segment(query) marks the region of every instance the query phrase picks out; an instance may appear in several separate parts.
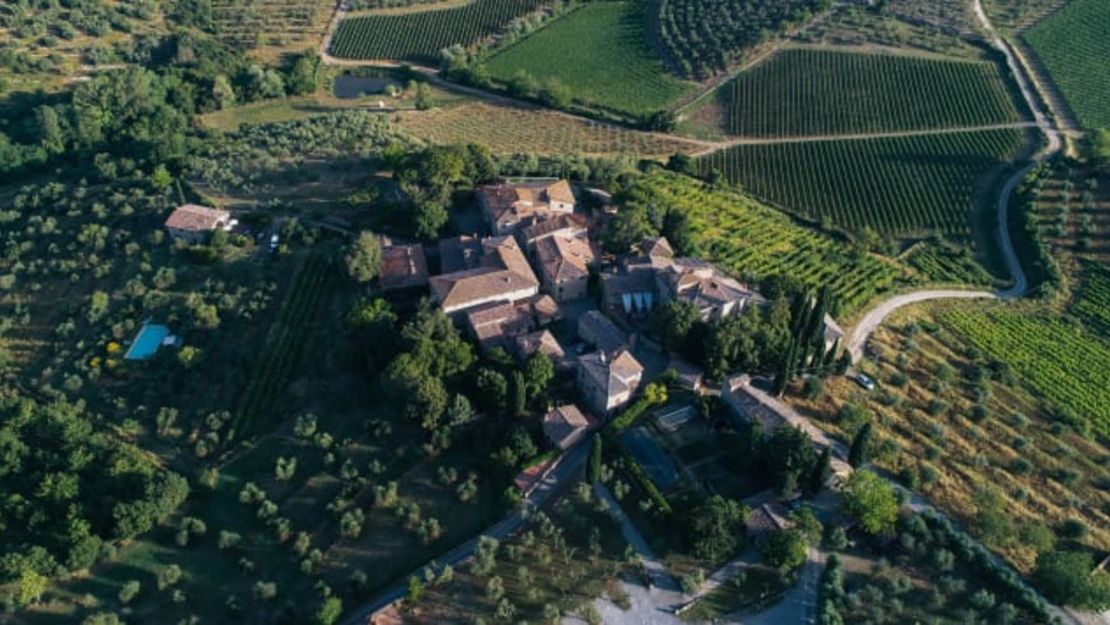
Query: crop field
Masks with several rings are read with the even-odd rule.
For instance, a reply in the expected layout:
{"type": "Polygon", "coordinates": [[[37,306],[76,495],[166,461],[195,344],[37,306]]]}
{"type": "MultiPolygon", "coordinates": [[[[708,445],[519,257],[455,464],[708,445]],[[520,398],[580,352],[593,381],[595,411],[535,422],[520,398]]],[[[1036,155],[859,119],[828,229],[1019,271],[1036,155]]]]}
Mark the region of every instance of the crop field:
{"type": "Polygon", "coordinates": [[[1070,0],[984,0],[983,4],[989,18],[995,25],[1018,31],[1032,26],[1066,4],[1070,0]]]}
{"type": "Polygon", "coordinates": [[[716,169],[754,195],[815,219],[826,220],[856,232],[868,227],[882,233],[903,236],[933,232],[961,236],[970,235],[975,192],[986,176],[1014,158],[1024,143],[1024,134],[1016,129],[885,138],[832,141],[806,141],[737,145],[701,158],[698,166],[705,175],[716,169]]]}
{"type": "Polygon", "coordinates": [[[1086,332],[1079,325],[1049,316],[1036,316],[1005,312],[954,311],[943,315],[942,320],[977,348],[1006,363],[1040,395],[1044,397],[1058,410],[1104,437],[1110,435],[1110,345],[1086,332]]]}
{"type": "MultiPolygon", "coordinates": [[[[791,404],[843,440],[849,440],[865,418],[871,420],[878,443],[873,462],[913,487],[940,508],[966,524],[973,533],[1024,571],[1032,569],[1037,553],[1024,539],[1022,529],[1033,523],[1055,528],[1070,518],[1081,519],[1089,529],[1086,542],[1102,549],[1110,547],[1110,493],[1101,486],[1110,482],[1110,448],[1057,423],[1055,416],[1029,390],[1011,358],[982,350],[974,354],[960,334],[953,332],[946,321],[957,316],[985,320],[982,303],[952,302],[900,310],[871,337],[864,371],[880,384],[876,392],[864,392],[848,379],[828,379],[824,395],[813,399],[791,398],[791,404]],[[1006,521],[985,532],[980,520],[1002,507],[1006,521]],[[1013,364],[1011,374],[995,365],[997,361],[1013,364]]],[[[1023,335],[1019,340],[1037,342],[1037,333],[1023,335]]],[[[1002,312],[1003,305],[991,311],[1020,318],[1021,313],[1002,312]]],[[[1038,330],[1050,329],[1038,323],[1038,330]]]]}
{"type": "MultiPolygon", "coordinates": [[[[955,28],[947,27],[939,28],[929,23],[899,19],[897,15],[877,12],[862,5],[846,3],[835,7],[824,17],[793,36],[794,41],[810,44],[821,44],[835,46],[857,46],[862,47],[877,46],[927,52],[957,58],[982,59],[984,55],[982,49],[971,44],[959,34],[962,27],[966,27],[968,21],[955,28]]],[[[919,4],[927,4],[930,0],[917,0],[919,4]]]]}
{"type": "Polygon", "coordinates": [[[749,50],[773,37],[776,32],[808,20],[819,5],[818,0],[764,0],[760,2],[740,2],[733,0],[662,0],[658,5],[658,12],[655,18],[658,39],[680,73],[685,76],[702,79],[722,71],[743,58],[749,50]]]}
{"type": "Polygon", "coordinates": [[[386,15],[365,15],[342,20],[336,30],[331,46],[331,54],[341,58],[360,59],[392,59],[433,64],[437,62],[439,51],[456,44],[467,46],[502,29],[512,20],[535,10],[542,5],[542,0],[476,0],[464,6],[455,8],[386,15]]]}
{"type": "Polygon", "coordinates": [[[1022,35],[1046,69],[1083,127],[1098,128],[1110,126],[1110,66],[1107,60],[1110,56],[1110,4],[1103,0],[1074,0],[1047,19],[1027,31],[1022,35]]]}
{"type": "Polygon", "coordinates": [[[893,287],[905,271],[894,263],[859,252],[824,235],[795,223],[789,217],[746,196],[732,191],[714,190],[694,180],[671,174],[660,174],[649,178],[632,189],[631,195],[636,201],[681,208],[690,219],[697,245],[706,258],[717,263],[734,275],[755,280],[777,274],[788,275],[814,287],[827,285],[836,293],[845,313],[859,309],[876,295],[893,287]]]}
{"type": "Polygon", "coordinates": [[[213,20],[220,38],[229,43],[248,48],[264,45],[283,45],[294,42],[317,42],[316,38],[322,36],[334,3],[324,0],[215,0],[212,4],[213,20]]]}
{"type": "Polygon", "coordinates": [[[664,109],[689,90],[691,86],[671,76],[645,36],[641,4],[634,2],[600,2],[587,4],[552,23],[493,57],[488,64],[491,75],[500,81],[509,81],[520,72],[528,74],[541,83],[553,79],[570,88],[576,100],[635,114],[649,113],[664,109]]]}
{"type": "Polygon", "coordinates": [[[594,155],[615,154],[635,155],[644,158],[663,158],[676,152],[693,153],[702,147],[698,144],[663,135],[644,132],[586,120],[540,109],[535,110],[475,102],[452,107],[439,108],[426,111],[407,111],[393,116],[396,126],[414,137],[436,144],[449,144],[475,142],[488,146],[496,153],[506,154],[528,152],[547,155],[570,154],[594,155]]]}
{"type": "Polygon", "coordinates": [[[1105,236],[1110,230],[1110,179],[1061,164],[1042,171],[1030,192],[1029,201],[1035,204],[1027,208],[1035,210],[1041,235],[1056,253],[1064,253],[1104,262],[1110,259],[1110,240],[1105,236]]]}
{"type": "Polygon", "coordinates": [[[320,257],[313,255],[304,261],[292,285],[290,293],[282,306],[275,324],[271,330],[265,348],[255,363],[257,370],[252,372],[249,383],[243,391],[232,429],[234,437],[242,438],[258,428],[257,419],[274,415],[275,401],[281,397],[281,390],[287,387],[292,372],[296,369],[304,350],[311,326],[309,321],[315,318],[326,303],[335,279],[336,270],[320,257]]]}
{"type": "Polygon", "coordinates": [[[1022,121],[996,65],[986,62],[953,61],[897,55],[824,51],[808,49],[788,49],[745,72],[719,91],[726,133],[739,136],[776,137],[862,133],[991,125],[1022,121]]]}
{"type": "Polygon", "coordinates": [[[1076,299],[1072,302],[1072,310],[1089,328],[1101,334],[1106,338],[1110,338],[1110,270],[1101,264],[1091,263],[1084,263],[1083,280],[1076,299]]]}

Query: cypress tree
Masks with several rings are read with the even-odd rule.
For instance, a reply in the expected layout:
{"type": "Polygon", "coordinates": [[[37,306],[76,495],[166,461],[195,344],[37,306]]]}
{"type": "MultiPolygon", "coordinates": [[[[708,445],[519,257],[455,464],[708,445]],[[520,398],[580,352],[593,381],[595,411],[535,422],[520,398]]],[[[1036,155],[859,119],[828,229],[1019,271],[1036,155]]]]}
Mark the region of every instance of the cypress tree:
{"type": "Polygon", "coordinates": [[[524,414],[526,409],[527,391],[527,385],[521,372],[517,369],[512,376],[512,402],[511,406],[514,415],[519,416],[524,414]]]}
{"type": "Polygon", "coordinates": [[[589,467],[589,473],[588,478],[591,483],[597,483],[600,479],[602,459],[602,440],[599,433],[595,433],[592,440],[591,455],[589,467]]]}
{"type": "Polygon", "coordinates": [[[870,443],[872,435],[872,426],[870,422],[865,422],[857,432],[852,442],[849,452],[849,464],[854,468],[858,468],[863,465],[868,461],[870,443]]]}
{"type": "Polygon", "coordinates": [[[818,458],[808,476],[805,491],[812,496],[817,494],[822,491],[830,476],[832,471],[831,466],[831,452],[829,447],[825,447],[818,458]]]}

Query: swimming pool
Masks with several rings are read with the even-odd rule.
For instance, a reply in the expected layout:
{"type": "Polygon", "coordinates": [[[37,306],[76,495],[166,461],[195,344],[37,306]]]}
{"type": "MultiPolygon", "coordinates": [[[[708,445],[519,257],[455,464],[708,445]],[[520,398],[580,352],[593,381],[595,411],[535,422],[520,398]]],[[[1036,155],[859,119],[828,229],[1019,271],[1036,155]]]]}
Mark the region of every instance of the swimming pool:
{"type": "Polygon", "coordinates": [[[124,356],[124,360],[144,360],[149,358],[157,352],[166,336],[170,335],[168,326],[146,323],[142,327],[124,356]]]}

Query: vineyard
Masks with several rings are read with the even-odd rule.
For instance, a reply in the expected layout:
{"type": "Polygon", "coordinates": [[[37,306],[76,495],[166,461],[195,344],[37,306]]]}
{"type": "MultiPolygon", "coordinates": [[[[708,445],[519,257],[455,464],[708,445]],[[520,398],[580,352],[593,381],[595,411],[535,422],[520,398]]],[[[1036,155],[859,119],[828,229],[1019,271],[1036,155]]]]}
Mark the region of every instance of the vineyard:
{"type": "Polygon", "coordinates": [[[624,154],[653,159],[664,158],[676,152],[691,153],[699,149],[701,145],[669,136],[644,132],[568,116],[546,110],[511,107],[479,102],[456,106],[398,113],[392,117],[398,127],[414,137],[436,144],[481,143],[500,155],[527,152],[545,155],[573,154],[590,155],[624,154]]]}
{"type": "Polygon", "coordinates": [[[392,59],[435,64],[441,50],[456,44],[467,46],[501,30],[512,20],[534,11],[543,4],[542,0],[476,0],[469,4],[456,8],[387,15],[366,15],[344,19],[339,24],[331,44],[331,54],[340,58],[359,59],[392,59]]]}
{"type": "Polygon", "coordinates": [[[913,235],[929,232],[966,236],[971,232],[971,215],[978,185],[991,173],[1013,158],[1024,145],[1024,134],[1016,129],[871,139],[832,141],[805,141],[735,146],[711,154],[698,161],[702,174],[711,175],[714,169],[757,196],[815,219],[827,220],[853,231],[869,228],[891,235],[913,235]]]}
{"type": "Polygon", "coordinates": [[[1110,436],[1110,345],[1086,332],[1078,325],[1054,317],[997,311],[989,312],[954,310],[944,314],[941,319],[977,348],[987,353],[992,358],[1005,363],[1040,395],[1045,398],[1069,420],[1103,437],[1110,436]]]}
{"type": "Polygon", "coordinates": [[[240,399],[231,430],[233,434],[229,439],[240,439],[250,435],[258,426],[257,420],[280,406],[279,401],[294,369],[303,353],[313,320],[328,302],[328,293],[337,273],[323,257],[314,254],[304,261],[295,277],[289,293],[269,334],[264,348],[254,361],[254,369],[240,399]]]}
{"type": "Polygon", "coordinates": [[[645,114],[666,108],[691,87],[667,73],[662,61],[645,37],[641,5],[636,2],[599,2],[585,5],[536,32],[491,59],[487,66],[493,78],[507,82],[522,72],[541,83],[553,79],[568,87],[576,100],[635,114],[645,114]]]}
{"type": "Polygon", "coordinates": [[[1084,263],[1083,281],[1078,293],[1078,297],[1072,302],[1072,310],[1091,330],[1096,331],[1106,338],[1110,338],[1110,270],[1101,264],[1091,263],[1084,263]]]}
{"type": "Polygon", "coordinates": [[[928,281],[941,283],[965,285],[973,284],[980,285],[992,285],[995,281],[975,259],[966,248],[947,244],[942,242],[930,242],[915,250],[904,258],[905,263],[920,272],[928,281]]]}
{"type": "Polygon", "coordinates": [[[315,45],[326,29],[327,21],[336,4],[327,0],[214,0],[211,5],[212,19],[219,37],[226,42],[244,48],[250,48],[266,45],[282,46],[293,43],[315,45]]]}
{"type": "Polygon", "coordinates": [[[631,201],[649,205],[658,205],[679,208],[689,217],[699,253],[734,275],[753,281],[775,275],[787,275],[813,287],[828,286],[835,292],[842,307],[841,313],[850,313],[861,308],[876,295],[891,289],[905,272],[895,264],[859,251],[812,230],[794,223],[790,218],[739,193],[712,189],[696,180],[672,174],[656,174],[638,182],[630,192],[631,201]]]}
{"type": "Polygon", "coordinates": [[[724,113],[723,127],[732,135],[770,137],[864,133],[1016,123],[1021,119],[996,64],[985,62],[952,61],[896,55],[792,49],[777,53],[769,60],[741,74],[720,92],[724,113]]]}
{"type": "Polygon", "coordinates": [[[995,25],[1014,30],[1022,30],[1030,27],[1059,9],[1070,0],[984,0],[983,4],[989,18],[995,25]]]}
{"type": "Polygon", "coordinates": [[[750,48],[766,41],[773,33],[809,20],[813,13],[829,3],[825,0],[767,0],[759,2],[741,2],[734,0],[660,0],[656,18],[658,37],[667,53],[682,75],[700,80],[725,70],[732,64],[741,59],[750,48]]]}
{"type": "Polygon", "coordinates": [[[1022,35],[1049,73],[1082,126],[1086,128],[1098,128],[1110,126],[1110,99],[1106,95],[1110,90],[1110,19],[1110,4],[1104,0],[1074,0],[1046,20],[1036,25],[1022,35]]]}

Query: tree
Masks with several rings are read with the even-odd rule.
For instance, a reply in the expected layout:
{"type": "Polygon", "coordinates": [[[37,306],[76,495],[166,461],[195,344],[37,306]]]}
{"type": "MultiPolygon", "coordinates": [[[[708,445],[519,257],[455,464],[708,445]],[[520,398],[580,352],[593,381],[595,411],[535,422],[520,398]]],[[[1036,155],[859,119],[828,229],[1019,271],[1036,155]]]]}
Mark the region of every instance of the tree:
{"type": "Polygon", "coordinates": [[[803,476],[809,475],[816,455],[812,440],[809,435],[799,429],[784,425],[777,428],[766,441],[760,453],[763,465],[781,496],[788,496],[796,491],[803,476]]]}
{"type": "Polygon", "coordinates": [[[381,259],[381,247],[377,236],[368,231],[361,231],[354,242],[348,246],[344,258],[345,263],[348,274],[359,283],[364,283],[368,282],[378,275],[381,259]]]}
{"type": "Polygon", "coordinates": [[[793,529],[786,529],[772,533],[765,541],[761,548],[762,561],[767,565],[785,572],[794,570],[805,562],[808,550],[807,541],[800,531],[793,529]]]}
{"type": "Polygon", "coordinates": [[[523,373],[518,370],[514,370],[511,377],[512,381],[511,390],[512,390],[511,403],[512,412],[514,416],[521,416],[525,414],[527,401],[527,392],[528,388],[523,373]]]}
{"type": "Polygon", "coordinates": [[[319,55],[314,51],[309,51],[299,56],[289,74],[289,87],[292,94],[303,95],[316,91],[318,85],[317,72],[320,60],[319,55]]]}
{"type": "Polygon", "coordinates": [[[805,489],[806,493],[812,496],[818,494],[824,489],[827,482],[832,473],[831,462],[831,449],[827,446],[822,449],[820,456],[814,464],[806,480],[805,489]]]}
{"type": "Polygon", "coordinates": [[[588,476],[588,480],[592,483],[596,483],[600,480],[602,461],[602,439],[599,433],[595,433],[592,438],[591,449],[591,453],[588,476]]]}
{"type": "Polygon", "coordinates": [[[213,81],[212,94],[213,98],[217,103],[218,108],[222,110],[234,107],[236,103],[236,94],[226,75],[220,74],[214,77],[213,81]]]}
{"type": "Polygon", "coordinates": [[[723,560],[735,552],[741,541],[743,525],[748,513],[747,509],[735,501],[715,494],[689,512],[687,517],[688,537],[698,557],[713,562],[717,562],[723,560]]]}
{"type": "Polygon", "coordinates": [[[502,374],[489,368],[480,368],[477,374],[476,385],[479,391],[479,398],[484,409],[495,414],[500,414],[504,412],[508,393],[508,382],[502,374]]]}
{"type": "Polygon", "coordinates": [[[1096,571],[1094,559],[1089,553],[1078,551],[1064,551],[1058,550],[1045,553],[1038,557],[1034,577],[1036,584],[1052,602],[1087,609],[1101,611],[1110,607],[1110,574],[1103,571],[1096,571]]]}
{"type": "Polygon", "coordinates": [[[316,625],[334,625],[342,614],[342,601],[337,596],[328,596],[322,600],[320,604],[317,608],[314,617],[316,625]]]}
{"type": "Polygon", "coordinates": [[[430,240],[438,238],[440,232],[449,220],[449,214],[441,202],[430,199],[424,199],[416,202],[413,208],[413,232],[416,237],[425,240],[430,240]]]}
{"type": "Polygon", "coordinates": [[[866,422],[859,428],[854,437],[851,444],[848,457],[849,464],[854,468],[859,468],[868,462],[870,451],[870,445],[872,434],[872,423],[866,422]]]}
{"type": "Polygon", "coordinates": [[[701,314],[696,305],[687,300],[675,298],[669,301],[654,311],[651,324],[664,349],[689,355],[689,339],[693,330],[701,321],[701,314]]]}
{"type": "Polygon", "coordinates": [[[899,504],[892,486],[882,478],[870,470],[858,470],[851,475],[841,494],[841,501],[844,511],[858,521],[862,529],[871,534],[890,533],[893,529],[898,516],[899,504]]]}
{"type": "Polygon", "coordinates": [[[414,105],[417,110],[422,111],[431,109],[433,105],[429,88],[425,82],[418,82],[415,89],[414,105]]]}
{"type": "Polygon", "coordinates": [[[571,103],[573,98],[573,94],[570,88],[553,78],[545,82],[538,95],[542,103],[553,108],[567,108],[571,103]]]}
{"type": "Polygon", "coordinates": [[[1110,172],[1110,128],[1093,130],[1088,136],[1087,147],[1087,151],[1088,157],[1095,166],[1103,171],[1110,172]]]}
{"type": "Polygon", "coordinates": [[[29,569],[25,569],[19,576],[16,595],[16,601],[18,605],[25,606],[29,605],[38,601],[47,588],[49,580],[44,576],[36,571],[29,569]]]}
{"type": "Polygon", "coordinates": [[[524,376],[529,397],[534,398],[544,393],[555,375],[554,365],[548,356],[540,352],[536,352],[529,356],[524,367],[524,376]]]}
{"type": "Polygon", "coordinates": [[[124,583],[118,594],[118,598],[121,604],[125,605],[131,602],[139,593],[141,589],[141,583],[137,580],[131,580],[124,583]]]}

